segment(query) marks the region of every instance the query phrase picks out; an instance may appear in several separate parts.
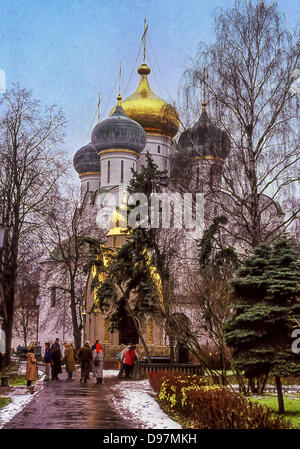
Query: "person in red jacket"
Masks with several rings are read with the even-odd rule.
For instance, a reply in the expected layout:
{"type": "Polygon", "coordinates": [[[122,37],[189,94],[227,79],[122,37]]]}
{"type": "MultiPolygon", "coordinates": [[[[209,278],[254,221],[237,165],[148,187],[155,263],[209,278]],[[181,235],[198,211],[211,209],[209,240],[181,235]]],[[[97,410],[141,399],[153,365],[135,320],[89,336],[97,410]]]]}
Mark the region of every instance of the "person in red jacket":
{"type": "Polygon", "coordinates": [[[125,378],[130,378],[131,373],[133,368],[134,361],[136,360],[136,356],[135,352],[136,346],[132,345],[126,350],[124,362],[125,372],[125,378]]]}

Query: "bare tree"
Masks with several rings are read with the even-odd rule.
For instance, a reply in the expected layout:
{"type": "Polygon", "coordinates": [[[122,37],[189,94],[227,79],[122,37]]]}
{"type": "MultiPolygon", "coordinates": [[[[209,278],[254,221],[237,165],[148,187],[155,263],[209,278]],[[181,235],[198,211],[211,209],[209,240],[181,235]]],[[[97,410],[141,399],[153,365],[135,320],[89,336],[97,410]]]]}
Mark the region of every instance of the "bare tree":
{"type": "MultiPolygon", "coordinates": [[[[189,109],[200,106],[198,92],[204,89],[210,113],[216,125],[225,130],[231,141],[231,151],[222,167],[222,176],[208,177],[205,169],[200,182],[211,192],[207,197],[213,214],[217,207],[219,215],[225,215],[230,219],[225,232],[246,249],[253,248],[262,240],[274,238],[289,227],[300,211],[299,201],[293,200],[295,193],[294,187],[299,181],[299,94],[294,88],[295,78],[298,74],[300,60],[299,43],[299,33],[285,31],[282,16],[278,11],[275,3],[268,3],[264,0],[251,1],[245,0],[237,0],[234,9],[217,9],[215,19],[216,41],[212,45],[201,44],[199,52],[184,76],[184,91],[189,100],[189,109]]],[[[203,160],[203,164],[212,165],[210,160],[203,160]]],[[[195,142],[191,142],[192,148],[195,142]]]]}
{"type": "Polygon", "coordinates": [[[1,96],[0,103],[0,224],[6,228],[6,237],[2,257],[3,267],[2,280],[4,295],[3,307],[4,321],[3,326],[6,336],[6,365],[10,362],[16,284],[18,269],[18,255],[20,242],[33,233],[40,224],[37,214],[51,195],[54,186],[65,171],[67,166],[63,152],[57,150],[58,144],[62,143],[62,131],[65,121],[61,111],[54,106],[43,111],[39,102],[32,99],[31,92],[16,86],[1,96]]]}
{"type": "Polygon", "coordinates": [[[171,330],[178,340],[184,344],[210,373],[215,381],[227,384],[226,372],[230,364],[231,352],[225,344],[224,325],[231,313],[229,306],[232,300],[229,282],[238,265],[238,259],[235,250],[231,247],[221,247],[219,239],[220,225],[226,223],[226,217],[216,217],[209,228],[205,230],[198,246],[197,265],[185,278],[182,292],[178,296],[177,301],[181,306],[181,310],[172,317],[172,326],[171,330]],[[221,371],[216,365],[215,358],[209,355],[204,343],[208,343],[218,353],[221,371]]]}
{"type": "Polygon", "coordinates": [[[80,199],[80,193],[74,188],[65,186],[64,192],[57,192],[43,212],[46,225],[40,235],[41,241],[47,252],[46,260],[43,264],[44,277],[47,279],[46,288],[51,289],[51,294],[55,296],[55,308],[52,313],[59,319],[63,326],[67,326],[66,317],[69,313],[71,319],[73,336],[76,349],[80,349],[83,324],[82,316],[87,278],[83,271],[83,267],[96,251],[99,244],[101,232],[96,228],[96,220],[92,220],[89,213],[91,198],[91,192],[85,192],[80,199]],[[68,313],[65,307],[68,303],[68,313]]]}
{"type": "Polygon", "coordinates": [[[16,284],[13,334],[13,338],[17,337],[23,339],[25,347],[30,339],[35,341],[37,333],[37,317],[38,311],[37,300],[40,294],[40,262],[42,254],[42,249],[38,239],[36,233],[26,234],[26,239],[21,239],[18,254],[18,272],[16,284]]]}
{"type": "Polygon", "coordinates": [[[36,302],[39,292],[38,273],[31,273],[22,269],[21,275],[18,278],[16,289],[13,335],[23,339],[24,345],[26,347],[29,340],[35,337],[37,329],[36,330],[37,307],[36,302]]]}

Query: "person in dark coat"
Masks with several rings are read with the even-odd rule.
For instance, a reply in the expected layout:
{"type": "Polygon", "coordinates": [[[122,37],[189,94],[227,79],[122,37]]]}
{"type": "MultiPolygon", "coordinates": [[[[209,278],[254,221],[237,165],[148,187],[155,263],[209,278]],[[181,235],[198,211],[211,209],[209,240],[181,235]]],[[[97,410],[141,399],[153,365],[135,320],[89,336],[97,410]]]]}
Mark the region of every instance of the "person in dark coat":
{"type": "Polygon", "coordinates": [[[58,375],[58,374],[62,373],[61,361],[62,357],[61,351],[59,343],[59,338],[56,338],[55,342],[51,347],[52,359],[51,366],[51,370],[52,380],[59,380],[58,375]]]}
{"type": "Polygon", "coordinates": [[[95,343],[94,343],[91,348],[92,352],[94,349],[95,351],[96,345],[100,343],[100,341],[98,338],[95,343]]]}
{"type": "Polygon", "coordinates": [[[50,371],[51,363],[53,359],[52,357],[52,353],[50,349],[50,343],[46,343],[45,344],[44,362],[45,364],[45,380],[46,382],[50,380],[50,371]]]}
{"type": "Polygon", "coordinates": [[[92,351],[90,348],[89,341],[85,341],[84,345],[80,350],[78,355],[79,361],[80,359],[81,371],[81,377],[80,382],[82,382],[86,383],[89,377],[89,373],[92,365],[93,360],[92,355],[92,351]]]}

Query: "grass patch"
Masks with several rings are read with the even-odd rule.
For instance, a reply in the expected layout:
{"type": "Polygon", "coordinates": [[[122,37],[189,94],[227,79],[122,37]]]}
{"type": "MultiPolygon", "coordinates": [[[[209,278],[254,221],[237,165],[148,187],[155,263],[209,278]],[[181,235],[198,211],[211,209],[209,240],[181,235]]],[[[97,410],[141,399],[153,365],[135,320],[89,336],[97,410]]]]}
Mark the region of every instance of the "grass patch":
{"type": "Polygon", "coordinates": [[[13,376],[15,374],[17,374],[19,367],[19,362],[17,361],[12,361],[10,365],[6,367],[1,370],[0,371],[0,376],[9,376],[12,372],[13,376]]]}
{"type": "Polygon", "coordinates": [[[17,375],[19,374],[15,375],[9,376],[9,385],[11,386],[15,386],[26,385],[27,383],[25,376],[26,375],[17,375]]]}
{"type": "Polygon", "coordinates": [[[18,362],[12,362],[9,366],[1,370],[0,371],[0,382],[2,376],[8,376],[9,378],[9,386],[15,386],[26,385],[27,382],[25,378],[25,374],[18,374],[19,364],[18,362]]]}
{"type": "Polygon", "coordinates": [[[11,398],[7,397],[9,398],[0,398],[0,409],[4,407],[10,403],[11,402],[11,398]]]}
{"type": "MultiPolygon", "coordinates": [[[[285,410],[284,417],[290,421],[294,429],[300,429],[300,398],[299,394],[293,397],[284,395],[284,404],[285,410]]],[[[269,396],[256,398],[254,397],[250,398],[251,400],[259,402],[261,405],[265,405],[269,407],[275,411],[273,412],[278,412],[278,403],[277,396],[271,396],[267,395],[269,396]]]]}

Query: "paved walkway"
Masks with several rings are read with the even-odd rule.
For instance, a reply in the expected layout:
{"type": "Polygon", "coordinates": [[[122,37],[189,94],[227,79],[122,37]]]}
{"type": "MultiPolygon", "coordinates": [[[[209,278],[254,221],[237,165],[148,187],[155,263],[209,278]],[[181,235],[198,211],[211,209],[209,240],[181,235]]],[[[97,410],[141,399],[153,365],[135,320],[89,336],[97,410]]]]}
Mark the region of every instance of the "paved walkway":
{"type": "Polygon", "coordinates": [[[125,420],[117,411],[112,400],[112,395],[110,390],[111,386],[120,381],[114,377],[105,377],[101,385],[96,385],[93,377],[85,384],[79,383],[80,375],[79,370],[77,370],[73,381],[67,383],[65,372],[59,376],[61,380],[52,382],[44,382],[43,388],[24,409],[13,418],[3,429],[131,429],[138,428],[136,424],[125,420]]]}

